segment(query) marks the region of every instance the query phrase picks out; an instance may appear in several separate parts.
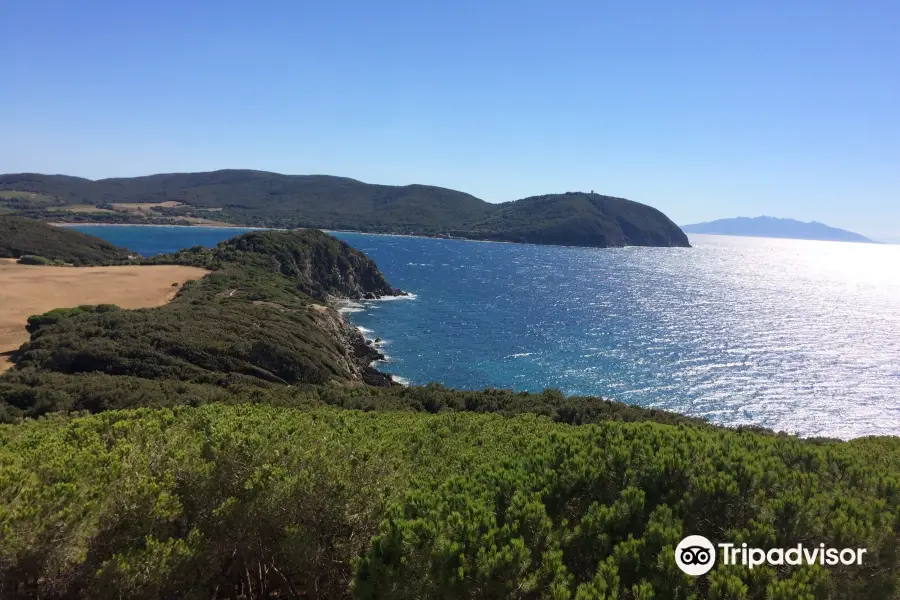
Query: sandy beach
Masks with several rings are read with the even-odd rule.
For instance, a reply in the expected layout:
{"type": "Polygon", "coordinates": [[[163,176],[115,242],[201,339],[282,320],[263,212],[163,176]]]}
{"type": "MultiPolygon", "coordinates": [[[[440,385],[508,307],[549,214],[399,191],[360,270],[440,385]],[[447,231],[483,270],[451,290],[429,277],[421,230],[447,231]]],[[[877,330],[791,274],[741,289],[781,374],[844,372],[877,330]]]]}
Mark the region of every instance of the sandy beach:
{"type": "Polygon", "coordinates": [[[115,304],[124,308],[142,308],[162,305],[171,300],[184,282],[203,277],[208,271],[194,267],[166,265],[91,267],[84,268],[19,265],[12,259],[0,259],[0,373],[10,367],[9,354],[28,340],[29,336],[25,329],[28,317],[62,307],[72,307],[84,304],[115,304]]]}

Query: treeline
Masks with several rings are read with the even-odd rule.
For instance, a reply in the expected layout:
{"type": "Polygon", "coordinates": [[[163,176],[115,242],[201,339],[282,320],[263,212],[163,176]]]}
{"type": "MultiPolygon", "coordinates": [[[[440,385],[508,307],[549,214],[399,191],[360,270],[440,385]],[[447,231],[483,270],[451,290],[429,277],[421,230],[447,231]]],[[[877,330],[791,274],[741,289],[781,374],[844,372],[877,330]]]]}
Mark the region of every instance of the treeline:
{"type": "MultiPolygon", "coordinates": [[[[557,390],[549,389],[541,393],[517,392],[503,389],[455,390],[434,383],[423,386],[393,386],[279,385],[238,378],[223,385],[216,383],[195,383],[169,379],[149,379],[128,375],[113,375],[95,372],[71,374],[20,369],[10,372],[0,379],[0,422],[13,423],[54,412],[75,413],[86,411],[91,413],[144,407],[172,408],[184,405],[197,406],[213,403],[240,404],[263,404],[288,408],[308,408],[327,406],[367,411],[399,411],[431,413],[458,412],[490,413],[508,416],[531,414],[545,416],[556,422],[576,425],[611,421],[634,422],[648,421],[663,424],[715,428],[704,420],[666,411],[638,407],[594,397],[565,396],[557,390]]],[[[757,428],[749,428],[745,430],[774,434],[757,428]]]]}
{"type": "Polygon", "coordinates": [[[28,206],[27,208],[15,209],[13,205],[8,203],[7,208],[11,209],[15,216],[39,221],[78,224],[135,225],[193,226],[197,223],[189,219],[166,215],[162,212],[147,214],[136,212],[115,211],[111,212],[94,211],[94,210],[79,212],[75,210],[64,209],[65,205],[49,207],[43,206],[28,206]]]}
{"type": "Polygon", "coordinates": [[[897,439],[872,439],[815,445],[792,438],[688,426],[611,422],[573,427],[532,415],[420,414],[213,404],[209,406],[112,411],[89,417],[50,417],[0,429],[0,596],[47,598],[511,598],[683,600],[699,599],[895,598],[898,590],[898,522],[900,491],[897,439]],[[799,543],[869,549],[860,566],[735,568],[719,565],[706,577],[690,578],[675,566],[673,548],[688,533],[761,547],[791,547],[799,543]]]}

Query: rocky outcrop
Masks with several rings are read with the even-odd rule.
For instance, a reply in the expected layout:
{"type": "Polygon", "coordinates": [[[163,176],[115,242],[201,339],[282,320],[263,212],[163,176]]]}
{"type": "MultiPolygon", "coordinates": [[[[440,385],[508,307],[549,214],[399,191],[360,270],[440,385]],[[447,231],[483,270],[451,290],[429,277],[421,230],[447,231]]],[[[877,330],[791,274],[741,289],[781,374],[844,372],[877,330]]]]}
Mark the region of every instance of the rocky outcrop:
{"type": "Polygon", "coordinates": [[[380,372],[370,365],[385,357],[333,307],[342,300],[373,300],[388,296],[407,295],[403,291],[390,285],[375,263],[364,254],[345,243],[318,230],[303,229],[290,231],[258,231],[245,234],[219,245],[213,252],[224,261],[256,265],[288,278],[303,294],[326,302],[329,306],[313,303],[311,314],[322,329],[339,342],[343,354],[334,357],[354,379],[371,385],[388,386],[393,384],[390,376],[380,372]]]}
{"type": "Polygon", "coordinates": [[[342,355],[333,357],[336,361],[340,362],[353,379],[372,386],[387,387],[395,384],[390,375],[382,372],[373,367],[372,363],[385,359],[384,354],[380,352],[372,342],[365,339],[361,332],[356,327],[349,323],[344,316],[332,307],[323,309],[316,309],[314,315],[320,328],[328,332],[331,337],[337,340],[342,351],[342,355]]]}
{"type": "Polygon", "coordinates": [[[292,280],[300,291],[314,298],[341,297],[352,299],[372,299],[388,296],[402,295],[404,292],[391,286],[372,260],[364,254],[345,243],[320,231],[311,228],[289,231],[261,231],[251,232],[225,242],[212,251],[222,259],[229,260],[236,256],[245,261],[249,260],[259,266],[279,273],[292,280]]]}

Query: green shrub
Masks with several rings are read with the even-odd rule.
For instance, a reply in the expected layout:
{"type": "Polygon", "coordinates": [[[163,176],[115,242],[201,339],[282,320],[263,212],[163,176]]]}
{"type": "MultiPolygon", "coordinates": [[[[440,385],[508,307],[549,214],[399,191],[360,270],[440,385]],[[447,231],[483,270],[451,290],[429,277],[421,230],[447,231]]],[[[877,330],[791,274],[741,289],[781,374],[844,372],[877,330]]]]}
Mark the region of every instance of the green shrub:
{"type": "Polygon", "coordinates": [[[267,405],[212,405],[196,408],[114,411],[88,417],[53,417],[0,429],[0,596],[121,598],[300,597],[337,598],[613,598],[895,598],[898,590],[897,546],[900,493],[900,448],[896,439],[868,439],[836,444],[810,444],[797,439],[690,426],[614,422],[574,427],[531,415],[509,418],[494,415],[285,409],[267,405]],[[733,569],[719,564],[706,577],[688,578],[674,566],[673,547],[687,533],[763,546],[815,544],[869,548],[862,567],[733,569]]]}
{"type": "Polygon", "coordinates": [[[65,266],[66,262],[59,260],[52,260],[41,256],[31,255],[22,255],[17,261],[17,263],[25,265],[55,266],[65,266]]]}

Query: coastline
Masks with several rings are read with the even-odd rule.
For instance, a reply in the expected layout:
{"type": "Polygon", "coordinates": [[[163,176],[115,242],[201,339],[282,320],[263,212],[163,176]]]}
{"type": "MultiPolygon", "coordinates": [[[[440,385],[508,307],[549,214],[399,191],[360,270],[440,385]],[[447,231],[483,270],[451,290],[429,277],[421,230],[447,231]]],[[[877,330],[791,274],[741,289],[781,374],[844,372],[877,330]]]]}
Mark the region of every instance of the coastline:
{"type": "Polygon", "coordinates": [[[453,236],[449,237],[396,233],[370,232],[355,230],[328,229],[315,227],[279,228],[237,225],[217,225],[195,224],[190,225],[176,224],[118,223],[82,222],[48,222],[46,224],[57,227],[75,227],[80,226],[103,227],[147,227],[170,228],[240,229],[245,230],[278,231],[290,231],[296,229],[314,229],[329,234],[338,233],[435,240],[470,242],[492,244],[503,244],[533,246],[541,246],[567,248],[583,248],[612,250],[632,248],[657,248],[674,249],[683,248],[690,249],[694,246],[659,246],[637,245],[607,246],[593,246],[524,242],[504,240],[494,240],[453,236]]]}
{"type": "Polygon", "coordinates": [[[350,316],[354,313],[365,311],[365,303],[371,303],[383,301],[410,300],[419,299],[416,294],[407,292],[407,295],[383,296],[379,298],[355,300],[348,298],[336,298],[330,302],[335,311],[341,316],[348,325],[358,331],[364,340],[367,347],[378,353],[379,357],[372,360],[367,366],[390,378],[396,385],[410,386],[409,379],[395,373],[383,371],[377,367],[377,363],[390,364],[390,357],[383,352],[383,345],[387,342],[375,335],[373,330],[353,322],[350,316]]]}

